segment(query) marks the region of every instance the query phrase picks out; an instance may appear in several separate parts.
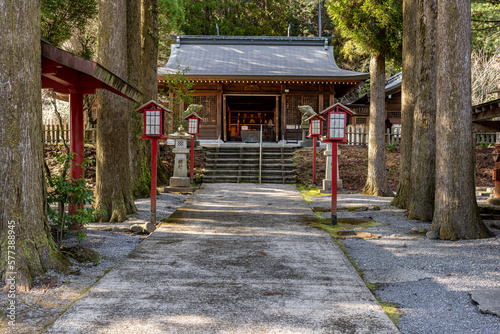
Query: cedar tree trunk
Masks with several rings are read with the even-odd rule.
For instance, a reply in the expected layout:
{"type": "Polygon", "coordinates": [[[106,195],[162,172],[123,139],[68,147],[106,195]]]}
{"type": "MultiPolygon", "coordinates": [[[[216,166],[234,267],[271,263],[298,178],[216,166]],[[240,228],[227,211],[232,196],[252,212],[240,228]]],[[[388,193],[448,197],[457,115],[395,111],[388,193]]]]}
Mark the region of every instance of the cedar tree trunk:
{"type": "MultiPolygon", "coordinates": [[[[158,52],[159,27],[158,26],[158,0],[142,0],[142,63],[143,85],[143,93],[145,97],[145,101],[153,100],[157,101],[158,95],[157,68],[158,52]]],[[[160,154],[158,154],[157,171],[157,176],[158,184],[168,184],[167,170],[166,167],[161,160],[160,154]]],[[[151,160],[151,144],[148,140],[147,152],[149,161],[151,160]]],[[[150,166],[149,168],[148,174],[150,171],[150,166]]]]}
{"type": "MultiPolygon", "coordinates": [[[[125,221],[126,215],[136,212],[130,181],[130,169],[128,127],[129,114],[128,109],[128,103],[126,99],[108,91],[100,90],[97,95],[99,100],[96,157],[96,209],[106,211],[99,214],[99,221],[125,221]]],[[[98,58],[100,63],[106,68],[123,79],[127,81],[127,36],[126,23],[127,13],[126,0],[101,0],[99,6],[99,43],[98,58]]]]}
{"type": "Polygon", "coordinates": [[[41,99],[41,66],[40,27],[40,1],[18,1],[0,2],[0,88],[0,264],[0,274],[2,281],[15,285],[18,290],[24,291],[29,289],[34,278],[48,269],[62,270],[66,268],[64,258],[58,251],[51,236],[47,220],[45,184],[43,170],[42,116],[41,99]]]}
{"type": "Polygon", "coordinates": [[[404,0],[403,5],[403,53],[402,76],[402,101],[401,112],[402,116],[401,129],[400,158],[399,183],[397,192],[391,204],[399,208],[408,209],[410,198],[411,183],[410,179],[411,173],[411,166],[414,107],[415,94],[414,96],[415,85],[414,68],[416,66],[415,47],[416,7],[415,0],[404,0]]]}
{"type": "Polygon", "coordinates": [[[413,138],[411,160],[411,189],[410,202],[407,213],[408,218],[424,221],[431,221],[434,209],[435,177],[436,125],[436,38],[437,0],[422,0],[417,3],[416,42],[415,55],[416,59],[415,88],[416,93],[413,126],[413,138]]]}
{"type": "Polygon", "coordinates": [[[438,51],[437,60],[437,104],[436,137],[437,142],[436,157],[436,180],[435,209],[431,229],[438,233],[439,237],[444,240],[470,239],[486,237],[492,235],[480,218],[475,195],[474,154],[472,131],[471,96],[471,65],[470,61],[471,47],[471,14],[470,1],[444,0],[439,0],[438,9],[437,38],[438,51]]]}
{"type": "Polygon", "coordinates": [[[151,145],[150,140],[146,140],[141,138],[143,134],[143,115],[135,111],[140,105],[152,99],[150,96],[144,94],[143,84],[142,59],[142,47],[143,41],[141,19],[142,21],[142,2],[135,0],[127,0],[127,52],[128,82],[143,93],[143,99],[138,103],[131,101],[128,102],[129,115],[129,143],[131,186],[134,198],[143,198],[150,196],[151,169],[150,160],[151,145]]]}
{"type": "Polygon", "coordinates": [[[385,55],[372,55],[370,62],[370,109],[369,132],[368,161],[368,172],[367,181],[362,193],[367,195],[382,196],[394,196],[393,192],[388,185],[386,169],[386,161],[385,136],[384,132],[385,128],[385,55]]]}

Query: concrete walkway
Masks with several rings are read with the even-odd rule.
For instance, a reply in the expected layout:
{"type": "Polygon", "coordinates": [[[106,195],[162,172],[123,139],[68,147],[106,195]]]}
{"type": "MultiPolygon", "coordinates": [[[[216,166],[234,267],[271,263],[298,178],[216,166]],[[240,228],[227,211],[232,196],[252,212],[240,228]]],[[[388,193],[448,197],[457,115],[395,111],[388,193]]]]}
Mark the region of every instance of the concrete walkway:
{"type": "Polygon", "coordinates": [[[48,329],[47,333],[291,333],[399,333],[333,240],[327,233],[307,225],[315,216],[293,185],[219,184],[205,184],[172,215],[169,223],[164,224],[96,284],[48,329]]]}

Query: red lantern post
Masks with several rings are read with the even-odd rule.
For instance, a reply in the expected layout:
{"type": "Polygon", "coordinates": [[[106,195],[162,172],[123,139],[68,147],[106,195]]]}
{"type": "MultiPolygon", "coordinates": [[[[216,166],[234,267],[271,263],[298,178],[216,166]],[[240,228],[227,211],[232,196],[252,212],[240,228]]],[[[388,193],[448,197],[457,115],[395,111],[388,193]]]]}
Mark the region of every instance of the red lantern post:
{"type": "Polygon", "coordinates": [[[194,110],[193,112],[186,117],[184,118],[188,121],[187,130],[186,132],[191,135],[192,135],[191,139],[190,162],[190,176],[192,180],[194,177],[194,143],[195,137],[200,135],[199,133],[200,123],[202,119],[194,110]]]}
{"type": "Polygon", "coordinates": [[[308,137],[312,137],[313,139],[313,183],[316,184],[316,154],[317,138],[321,136],[322,134],[322,123],[325,119],[322,117],[318,115],[314,115],[305,120],[309,122],[309,133],[308,137]]]}
{"type": "Polygon", "coordinates": [[[144,135],[140,138],[147,139],[152,139],[151,182],[151,207],[150,222],[156,225],[156,197],[157,175],[157,161],[158,139],[163,140],[167,139],[166,132],[166,113],[171,113],[171,111],[154,101],[150,101],[136,110],[136,111],[144,114],[144,135]]]}
{"type": "Polygon", "coordinates": [[[332,169],[331,214],[331,225],[337,225],[337,144],[347,142],[346,137],[347,116],[354,114],[350,110],[341,104],[337,103],[321,112],[321,115],[325,115],[327,119],[327,129],[326,138],[324,141],[332,143],[332,169]]]}

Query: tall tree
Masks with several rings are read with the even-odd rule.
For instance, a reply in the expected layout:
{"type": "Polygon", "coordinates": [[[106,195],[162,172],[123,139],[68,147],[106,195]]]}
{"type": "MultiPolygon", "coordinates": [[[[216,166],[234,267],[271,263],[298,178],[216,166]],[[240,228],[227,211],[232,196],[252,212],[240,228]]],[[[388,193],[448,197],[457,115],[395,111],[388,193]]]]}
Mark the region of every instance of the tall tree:
{"type": "MultiPolygon", "coordinates": [[[[128,103],[124,98],[110,92],[102,90],[98,92],[99,105],[97,119],[98,126],[97,131],[96,156],[96,208],[105,212],[99,216],[99,221],[124,221],[127,214],[135,213],[136,209],[133,199],[130,179],[129,142],[128,137],[129,121],[128,103]]],[[[99,38],[98,61],[105,67],[123,79],[127,80],[127,0],[101,0],[99,7],[99,38]]]]}
{"type": "Polygon", "coordinates": [[[438,50],[437,57],[437,89],[436,94],[437,104],[436,139],[439,144],[436,151],[436,189],[434,214],[431,229],[439,234],[440,239],[446,240],[469,239],[487,237],[492,235],[480,218],[475,195],[474,148],[472,133],[471,96],[471,10],[469,1],[447,0],[439,0],[438,6],[437,39],[438,50]]]}
{"type": "Polygon", "coordinates": [[[436,110],[436,40],[437,0],[418,0],[416,8],[416,44],[413,53],[415,57],[414,68],[415,95],[413,129],[412,134],[413,138],[411,160],[411,182],[410,201],[407,210],[408,219],[414,219],[431,222],[434,209],[435,171],[436,132],[435,128],[436,110]]]}
{"type": "Polygon", "coordinates": [[[402,117],[401,128],[400,161],[399,180],[399,184],[397,192],[391,204],[399,208],[407,209],[409,204],[411,191],[411,164],[413,129],[414,106],[415,96],[414,92],[416,84],[415,75],[415,66],[417,59],[414,51],[416,43],[416,0],[403,0],[403,34],[402,57],[402,102],[401,111],[402,117]]]}
{"type": "MultiPolygon", "coordinates": [[[[131,184],[133,196],[135,198],[147,197],[150,192],[150,183],[151,179],[150,172],[150,155],[147,153],[151,150],[148,141],[140,138],[143,133],[143,119],[142,115],[136,112],[137,107],[147,101],[153,99],[152,97],[143,95],[143,100],[138,102],[128,101],[128,111],[129,117],[128,122],[130,169],[131,184]]],[[[144,13],[147,9],[143,11],[143,5],[147,1],[127,0],[127,23],[126,27],[127,39],[127,82],[144,93],[143,85],[146,81],[143,78],[143,71],[142,64],[144,38],[143,37],[143,19],[144,13]]],[[[153,38],[146,34],[145,38],[153,38]]]]}
{"type": "Polygon", "coordinates": [[[62,257],[58,251],[51,236],[47,219],[45,185],[43,171],[41,88],[40,5],[38,0],[17,2],[11,1],[0,1],[0,80],[0,153],[1,158],[0,167],[0,274],[2,281],[12,277],[16,272],[14,281],[8,280],[20,290],[29,289],[34,277],[51,268],[63,270],[62,257]]]}
{"type": "Polygon", "coordinates": [[[53,45],[60,46],[71,37],[76,30],[84,30],[87,22],[95,17],[98,13],[97,0],[41,0],[41,33],[44,38],[53,45]]]}
{"type": "Polygon", "coordinates": [[[356,46],[370,55],[370,115],[369,132],[368,175],[366,184],[363,190],[364,194],[379,196],[394,196],[387,180],[385,152],[385,63],[386,59],[399,59],[401,55],[402,9],[401,0],[382,0],[378,1],[366,0],[336,0],[329,2],[329,13],[343,36],[353,42],[356,46]]]}

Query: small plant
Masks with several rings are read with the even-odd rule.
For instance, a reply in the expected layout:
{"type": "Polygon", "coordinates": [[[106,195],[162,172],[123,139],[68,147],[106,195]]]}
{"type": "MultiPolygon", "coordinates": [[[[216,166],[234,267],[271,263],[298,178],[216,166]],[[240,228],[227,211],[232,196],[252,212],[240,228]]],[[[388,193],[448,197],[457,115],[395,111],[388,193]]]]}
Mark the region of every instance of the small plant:
{"type": "MultiPolygon", "coordinates": [[[[47,203],[48,215],[51,220],[56,223],[59,230],[57,243],[61,248],[62,239],[65,229],[72,225],[82,226],[96,219],[97,212],[92,208],[84,207],[92,204],[94,200],[93,191],[86,186],[86,181],[83,176],[77,179],[67,175],[74,153],[70,154],[56,154],[55,156],[63,170],[58,174],[52,174],[47,170],[46,177],[48,182],[49,188],[47,199],[47,203]],[[70,214],[66,212],[66,205],[72,205],[77,208],[76,213],[70,214]],[[55,204],[59,204],[57,210],[51,208],[51,204],[55,204]]],[[[79,242],[83,241],[87,235],[81,230],[77,230],[77,237],[79,242]]],[[[80,166],[84,169],[85,165],[91,164],[89,160],[85,159],[80,166]]]]}
{"type": "Polygon", "coordinates": [[[387,147],[388,151],[392,153],[396,153],[397,151],[398,146],[399,148],[399,143],[395,142],[391,143],[387,143],[387,147]]]}

